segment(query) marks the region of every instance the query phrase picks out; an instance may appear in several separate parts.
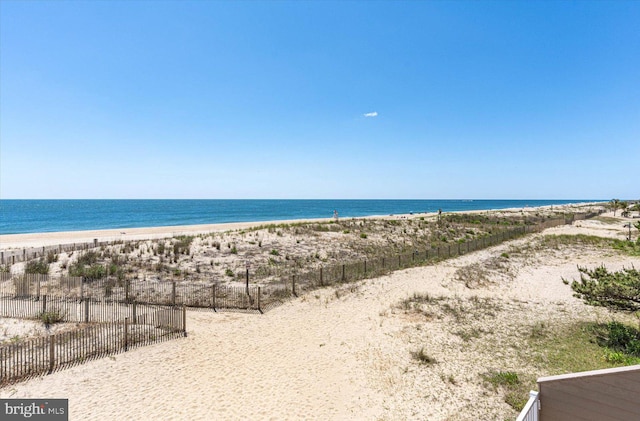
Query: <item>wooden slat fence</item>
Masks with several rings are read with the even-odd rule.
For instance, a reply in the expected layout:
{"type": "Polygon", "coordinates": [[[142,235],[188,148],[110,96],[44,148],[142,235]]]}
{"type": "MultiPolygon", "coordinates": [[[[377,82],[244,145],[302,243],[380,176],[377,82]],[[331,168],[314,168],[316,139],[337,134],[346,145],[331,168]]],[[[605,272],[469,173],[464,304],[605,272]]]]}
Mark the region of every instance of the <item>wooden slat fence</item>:
{"type": "Polygon", "coordinates": [[[0,294],[23,298],[44,295],[55,296],[62,296],[72,298],[83,298],[83,279],[79,277],[60,276],[56,277],[40,274],[12,274],[3,271],[0,275],[0,294]]]}
{"type": "Polygon", "coordinates": [[[113,277],[96,280],[68,277],[57,280],[46,276],[11,275],[0,272],[0,296],[31,297],[40,297],[44,294],[84,300],[88,298],[100,301],[106,300],[126,304],[135,301],[140,304],[181,305],[197,308],[202,308],[256,311],[264,311],[267,302],[271,308],[286,297],[324,286],[376,277],[389,272],[421,265],[428,261],[436,261],[462,255],[530,233],[538,232],[551,227],[571,223],[575,220],[593,217],[600,213],[567,215],[563,217],[542,219],[536,225],[521,225],[504,228],[496,233],[471,240],[446,244],[435,248],[342,263],[305,271],[297,271],[292,275],[260,287],[252,284],[248,289],[239,282],[232,285],[220,284],[214,281],[202,282],[159,280],[155,279],[118,280],[113,277]]]}
{"type": "Polygon", "coordinates": [[[132,319],[157,311],[158,304],[150,304],[133,302],[122,302],[104,299],[100,300],[89,298],[82,300],[77,300],[59,296],[50,296],[44,295],[39,297],[21,298],[0,295],[0,317],[5,317],[61,321],[65,322],[90,323],[121,322],[127,317],[132,319]]]}
{"type": "Polygon", "coordinates": [[[58,253],[79,251],[83,251],[99,247],[108,245],[110,241],[99,241],[95,238],[93,242],[71,243],[28,248],[0,251],[0,264],[13,264],[42,257],[46,257],[49,253],[58,253]]]}
{"type": "Polygon", "coordinates": [[[0,387],[19,381],[46,374],[94,359],[123,352],[133,348],[182,337],[186,335],[185,313],[183,308],[172,307],[170,308],[158,308],[153,312],[137,316],[137,320],[127,318],[121,322],[94,324],[85,325],[80,328],[43,337],[29,339],[0,345],[0,387]]]}

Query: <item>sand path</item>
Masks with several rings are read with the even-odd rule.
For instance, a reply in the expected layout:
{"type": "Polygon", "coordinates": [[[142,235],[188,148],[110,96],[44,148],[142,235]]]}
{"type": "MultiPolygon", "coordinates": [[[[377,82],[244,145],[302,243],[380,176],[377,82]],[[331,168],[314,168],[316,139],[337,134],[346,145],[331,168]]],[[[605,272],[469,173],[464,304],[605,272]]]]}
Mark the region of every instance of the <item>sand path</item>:
{"type": "MultiPolygon", "coordinates": [[[[1,397],[70,397],[71,420],[137,419],[266,419],[377,419],[384,399],[372,378],[369,358],[384,341],[385,333],[380,327],[380,313],[417,286],[427,286],[440,268],[431,267],[400,272],[375,280],[369,280],[356,292],[344,292],[340,299],[333,288],[316,291],[262,315],[188,311],[188,338],[142,348],[86,364],[1,390],[1,397]]],[[[433,289],[444,289],[432,284],[433,289]]]]}

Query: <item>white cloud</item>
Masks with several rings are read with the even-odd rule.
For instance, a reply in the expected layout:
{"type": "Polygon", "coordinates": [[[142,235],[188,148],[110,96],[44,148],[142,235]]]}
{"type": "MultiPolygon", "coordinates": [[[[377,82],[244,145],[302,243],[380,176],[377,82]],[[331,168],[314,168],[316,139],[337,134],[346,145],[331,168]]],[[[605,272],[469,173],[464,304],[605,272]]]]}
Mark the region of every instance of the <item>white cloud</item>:
{"type": "Polygon", "coordinates": [[[366,113],[365,112],[364,117],[377,117],[378,115],[379,114],[375,111],[373,112],[366,113]]]}

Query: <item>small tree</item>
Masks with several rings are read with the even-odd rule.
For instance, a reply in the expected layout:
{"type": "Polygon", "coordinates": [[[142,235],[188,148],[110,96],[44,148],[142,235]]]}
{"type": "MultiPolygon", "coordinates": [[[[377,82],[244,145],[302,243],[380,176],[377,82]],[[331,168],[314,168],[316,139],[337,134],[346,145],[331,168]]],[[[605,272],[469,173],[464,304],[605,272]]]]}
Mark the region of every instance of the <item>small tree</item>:
{"type": "Polygon", "coordinates": [[[615,217],[616,211],[620,205],[620,200],[618,199],[613,199],[609,202],[609,206],[613,211],[615,217]]]}
{"type": "Polygon", "coordinates": [[[613,310],[629,312],[636,312],[640,311],[640,272],[633,267],[629,268],[624,268],[620,271],[614,272],[609,272],[603,265],[592,270],[585,268],[578,267],[580,274],[580,281],[573,281],[571,284],[575,297],[582,299],[585,303],[589,305],[606,307],[613,310]]]}
{"type": "MultiPolygon", "coordinates": [[[[576,297],[583,299],[586,304],[605,307],[611,310],[627,312],[635,312],[636,316],[640,316],[640,272],[633,267],[629,269],[625,268],[617,272],[609,272],[603,265],[593,270],[578,267],[581,274],[580,282],[573,281],[571,285],[576,297]]],[[[640,330],[613,321],[607,324],[607,334],[600,338],[606,346],[632,356],[640,357],[640,330]]]]}
{"type": "Polygon", "coordinates": [[[621,210],[622,211],[621,214],[623,217],[627,217],[629,216],[629,212],[628,207],[629,209],[629,203],[626,201],[621,201],[618,206],[621,210]]]}

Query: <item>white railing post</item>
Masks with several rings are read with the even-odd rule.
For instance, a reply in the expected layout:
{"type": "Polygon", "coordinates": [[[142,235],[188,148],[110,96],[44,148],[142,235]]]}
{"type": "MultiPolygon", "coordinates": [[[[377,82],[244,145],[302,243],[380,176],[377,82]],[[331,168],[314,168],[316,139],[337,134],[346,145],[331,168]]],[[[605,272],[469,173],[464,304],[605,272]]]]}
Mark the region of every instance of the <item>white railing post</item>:
{"type": "Polygon", "coordinates": [[[515,421],[538,421],[539,417],[540,402],[539,399],[538,392],[530,391],[530,397],[528,401],[515,421]]]}

